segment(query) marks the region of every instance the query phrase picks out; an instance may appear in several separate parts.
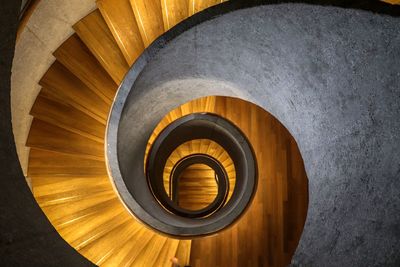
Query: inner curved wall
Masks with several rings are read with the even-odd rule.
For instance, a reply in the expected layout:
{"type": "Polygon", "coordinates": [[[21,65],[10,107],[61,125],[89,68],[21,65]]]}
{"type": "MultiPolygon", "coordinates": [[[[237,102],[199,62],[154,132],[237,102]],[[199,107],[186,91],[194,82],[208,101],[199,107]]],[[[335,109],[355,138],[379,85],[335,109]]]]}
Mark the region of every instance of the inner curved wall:
{"type": "Polygon", "coordinates": [[[276,116],[289,130],[297,141],[304,160],[309,182],[310,198],[308,215],[305,228],[293,262],[298,264],[358,266],[384,263],[394,267],[400,260],[397,252],[400,246],[399,237],[396,233],[400,222],[399,207],[400,199],[394,188],[400,188],[400,181],[396,178],[399,172],[400,161],[396,155],[400,147],[399,129],[400,98],[398,69],[400,65],[400,37],[398,28],[399,18],[370,12],[329,7],[319,7],[299,4],[291,5],[281,4],[238,11],[202,24],[186,32],[168,44],[158,54],[145,68],[136,82],[128,101],[141,100],[126,110],[120,127],[129,127],[129,121],[140,115],[136,131],[128,137],[142,139],[143,147],[127,147],[121,148],[144,154],[146,142],[156,124],[166,112],[187,101],[201,96],[217,94],[243,98],[256,103],[276,116]],[[351,257],[343,257],[344,250],[356,253],[351,257]]]}

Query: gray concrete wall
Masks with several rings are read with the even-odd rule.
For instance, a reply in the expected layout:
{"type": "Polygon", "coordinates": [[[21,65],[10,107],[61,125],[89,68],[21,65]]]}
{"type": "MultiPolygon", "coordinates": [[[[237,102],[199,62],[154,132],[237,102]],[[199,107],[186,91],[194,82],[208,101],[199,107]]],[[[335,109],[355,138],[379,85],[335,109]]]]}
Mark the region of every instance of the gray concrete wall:
{"type": "Polygon", "coordinates": [[[310,199],[307,222],[292,264],[302,266],[400,266],[400,93],[400,18],[367,11],[297,4],[282,4],[237,11],[202,24],[186,32],[165,46],[145,68],[134,85],[129,101],[133,101],[125,119],[131,121],[138,133],[138,140],[146,140],[152,129],[167,111],[191,99],[212,94],[238,96],[260,105],[279,119],[289,130],[297,141],[303,156],[309,181],[310,199]]]}

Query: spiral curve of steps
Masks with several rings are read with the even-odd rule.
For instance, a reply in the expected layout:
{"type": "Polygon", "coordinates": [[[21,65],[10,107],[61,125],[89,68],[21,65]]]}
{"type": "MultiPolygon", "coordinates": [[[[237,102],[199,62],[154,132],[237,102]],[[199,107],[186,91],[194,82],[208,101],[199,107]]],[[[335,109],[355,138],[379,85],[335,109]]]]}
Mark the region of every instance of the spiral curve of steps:
{"type": "MultiPolygon", "coordinates": [[[[242,226],[256,223],[254,229],[265,229],[265,224],[271,225],[268,234],[272,236],[266,257],[250,263],[249,267],[269,260],[271,266],[283,266],[289,263],[301,233],[307,209],[307,188],[304,167],[295,142],[282,126],[271,116],[260,115],[261,110],[235,99],[220,97],[208,97],[190,102],[169,113],[155,130],[148,144],[148,150],[159,133],[171,122],[187,114],[198,112],[212,112],[230,119],[247,134],[255,147],[269,146],[273,143],[260,144],[256,142],[273,142],[274,149],[271,153],[289,166],[292,173],[287,173],[286,167],[265,166],[271,168],[266,175],[261,170],[260,175],[273,176],[274,171],[280,175],[276,180],[260,180],[261,185],[270,185],[259,190],[252,205],[242,222],[217,236],[206,238],[203,243],[190,240],[179,240],[162,235],[146,227],[130,215],[114,191],[106,170],[104,151],[104,137],[109,112],[117,89],[130,67],[146,48],[158,37],[191,15],[225,1],[217,0],[97,0],[98,9],[89,14],[74,25],[75,34],[69,37],[54,53],[56,60],[40,80],[41,90],[30,113],[34,117],[26,145],[30,148],[28,175],[31,179],[34,197],[50,221],[62,237],[80,253],[94,263],[101,266],[170,266],[170,258],[177,257],[181,265],[204,266],[209,264],[198,252],[215,248],[218,241],[219,246],[226,249],[240,232],[249,236],[253,233],[242,226]],[[258,130],[264,130],[272,136],[272,141],[265,141],[263,136],[250,136],[258,130]],[[294,192],[289,192],[290,183],[300,188],[301,194],[294,198],[294,192]],[[282,201],[263,203],[266,198],[263,194],[268,194],[282,201]],[[251,114],[251,120],[240,124],[242,114],[251,114]],[[259,123],[263,129],[252,129],[260,120],[267,123],[259,123]],[[270,210],[257,216],[262,208],[270,210]],[[295,177],[290,181],[281,178],[291,176],[295,177]],[[260,215],[265,221],[257,221],[260,215]],[[233,107],[237,107],[238,112],[233,112],[233,107]],[[281,220],[286,222],[282,227],[281,220]]],[[[177,161],[186,155],[202,152],[212,155],[223,163],[232,185],[235,181],[235,170],[228,154],[208,140],[197,142],[193,141],[183,145],[172,154],[166,169],[164,180],[167,187],[169,172],[177,161]]],[[[242,252],[227,249],[216,258],[210,257],[209,261],[220,262],[232,256],[237,260],[242,252]]],[[[258,241],[252,241],[260,247],[247,248],[254,251],[253,258],[258,258],[265,247],[258,241]]],[[[263,162],[266,155],[256,150],[257,160],[263,162]]],[[[230,266],[240,266],[235,264],[225,263],[230,266]]]]}

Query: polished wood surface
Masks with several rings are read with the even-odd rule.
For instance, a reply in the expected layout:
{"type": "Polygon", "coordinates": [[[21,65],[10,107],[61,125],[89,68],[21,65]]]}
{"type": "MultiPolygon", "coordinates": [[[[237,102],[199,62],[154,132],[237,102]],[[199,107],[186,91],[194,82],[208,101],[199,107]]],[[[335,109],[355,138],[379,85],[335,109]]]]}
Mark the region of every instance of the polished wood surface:
{"type": "Polygon", "coordinates": [[[189,15],[192,15],[197,13],[205,9],[210,7],[221,3],[227,1],[225,0],[189,0],[189,15]]]}
{"type": "Polygon", "coordinates": [[[111,32],[101,14],[99,10],[95,10],[73,26],[74,29],[80,38],[86,45],[101,64],[107,71],[116,83],[120,84],[122,80],[129,68],[129,66],[117,44],[111,32]]]}
{"type": "Polygon", "coordinates": [[[210,205],[215,199],[218,193],[218,185],[215,179],[215,171],[208,166],[203,164],[193,164],[184,170],[180,176],[178,180],[178,186],[177,190],[178,200],[178,206],[185,209],[190,210],[199,210],[204,208],[210,205]]]}
{"type": "Polygon", "coordinates": [[[289,264],[300,237],[306,217],[308,202],[308,184],[303,162],[295,141],[288,131],[271,115],[255,105],[238,99],[223,97],[217,97],[214,112],[228,119],[240,128],[247,137],[252,145],[257,159],[259,176],[257,190],[253,202],[241,219],[232,227],[214,236],[192,240],[191,266],[285,266],[289,264]]]}
{"type": "Polygon", "coordinates": [[[84,158],[76,157],[74,155],[51,151],[32,148],[31,147],[28,170],[28,176],[31,177],[37,176],[44,177],[71,176],[88,177],[94,177],[103,176],[107,172],[106,170],[104,161],[84,158]]]}
{"type": "Polygon", "coordinates": [[[188,0],[160,0],[161,2],[162,8],[163,18],[165,29],[166,30],[168,30],[173,27],[180,22],[187,18],[189,15],[188,0]]]}
{"type": "Polygon", "coordinates": [[[105,125],[96,120],[68,104],[61,102],[57,102],[47,97],[43,94],[40,94],[37,98],[31,110],[30,114],[36,118],[72,132],[79,134],[93,140],[103,143],[104,141],[105,129],[105,125]]]}
{"type": "Polygon", "coordinates": [[[115,40],[130,67],[138,57],[144,51],[144,46],[138,26],[132,9],[129,0],[97,0],[97,5],[100,11],[113,35],[115,40]]]}
{"type": "Polygon", "coordinates": [[[55,61],[42,78],[39,83],[40,85],[44,87],[41,91],[40,94],[59,102],[63,102],[70,105],[102,123],[105,124],[107,119],[110,105],[101,98],[91,90],[80,80],[61,64],[57,61],[55,61]]]}
{"type": "Polygon", "coordinates": [[[393,4],[400,4],[400,0],[384,0],[382,1],[388,3],[393,4]]]}
{"type": "Polygon", "coordinates": [[[77,34],[73,34],[53,53],[57,60],[62,64],[88,87],[107,103],[111,104],[118,86],[104,69],[86,46],[80,39],[77,34]]]}
{"type": "Polygon", "coordinates": [[[164,28],[162,11],[161,4],[160,0],[145,0],[147,1],[139,0],[130,0],[131,5],[144,43],[145,47],[147,47],[158,37],[164,33],[164,28]]]}
{"type": "Polygon", "coordinates": [[[67,153],[68,154],[74,154],[88,157],[86,158],[103,159],[104,157],[104,147],[103,143],[92,140],[78,134],[66,130],[40,120],[34,117],[31,127],[27,142],[27,146],[51,151],[67,153]]]}

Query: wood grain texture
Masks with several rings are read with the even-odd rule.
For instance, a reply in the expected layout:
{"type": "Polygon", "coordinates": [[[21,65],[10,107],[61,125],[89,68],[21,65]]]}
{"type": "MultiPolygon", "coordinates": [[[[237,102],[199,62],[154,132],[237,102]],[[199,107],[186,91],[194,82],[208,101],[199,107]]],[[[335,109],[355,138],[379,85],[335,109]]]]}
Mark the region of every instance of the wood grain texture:
{"type": "Polygon", "coordinates": [[[120,84],[129,68],[129,66],[117,44],[111,32],[103,18],[99,10],[95,10],[73,26],[74,29],[80,38],[86,45],[104,68],[118,85],[120,84]]]}
{"type": "Polygon", "coordinates": [[[180,176],[178,182],[178,186],[177,190],[178,194],[178,206],[185,209],[190,210],[199,210],[208,206],[214,201],[218,193],[218,185],[215,179],[215,171],[208,166],[203,164],[193,164],[184,170],[180,176]]]}
{"type": "Polygon", "coordinates": [[[189,14],[190,16],[199,12],[205,9],[210,7],[221,3],[227,1],[225,0],[189,0],[189,14]]]}
{"type": "Polygon", "coordinates": [[[131,8],[129,0],[97,0],[97,5],[110,30],[113,35],[116,42],[130,67],[144,50],[144,44],[133,12],[131,8]]]}
{"type": "Polygon", "coordinates": [[[110,105],[105,102],[96,94],[91,90],[80,80],[75,76],[59,62],[55,61],[47,71],[40,81],[39,83],[43,88],[40,94],[57,102],[64,103],[73,107],[104,124],[107,119],[110,105]]]}
{"type": "Polygon", "coordinates": [[[147,47],[157,38],[164,33],[164,29],[163,18],[160,0],[148,0],[144,1],[140,0],[130,0],[131,6],[135,16],[145,47],[147,47]]]}
{"type": "Polygon", "coordinates": [[[31,148],[29,156],[28,175],[30,177],[36,176],[45,177],[43,176],[50,177],[65,176],[96,177],[103,176],[107,173],[106,169],[105,162],[91,159],[87,159],[76,157],[73,155],[31,148]]]}
{"type": "Polygon", "coordinates": [[[83,156],[83,157],[101,160],[104,158],[104,144],[94,141],[75,133],[63,129],[58,127],[35,118],[34,118],[32,123],[27,142],[27,146],[45,150],[83,156]]]}
{"type": "Polygon", "coordinates": [[[185,19],[189,16],[189,5],[188,0],[161,0],[162,11],[165,30],[168,30],[173,27],[177,24],[185,19]]]}
{"type": "Polygon", "coordinates": [[[242,218],[232,227],[214,236],[192,240],[191,266],[287,266],[290,262],[291,258],[298,243],[305,221],[308,203],[308,184],[302,159],[295,141],[283,125],[278,122],[274,117],[260,108],[247,102],[238,99],[223,97],[216,97],[215,112],[231,121],[240,128],[250,141],[256,154],[259,174],[258,187],[251,205],[242,218]]]}
{"type": "Polygon", "coordinates": [[[47,97],[41,92],[36,99],[30,113],[33,116],[41,120],[81,135],[93,140],[103,143],[104,141],[105,129],[105,125],[97,121],[84,113],[65,103],[61,102],[57,102],[52,99],[47,97]]]}
{"type": "Polygon", "coordinates": [[[72,73],[77,77],[89,88],[107,103],[111,105],[118,86],[104,69],[99,62],[93,55],[87,47],[80,39],[77,34],[73,34],[53,53],[57,60],[67,68],[72,73]]]}
{"type": "Polygon", "coordinates": [[[190,258],[191,246],[192,240],[181,240],[179,243],[176,253],[175,257],[178,259],[180,265],[181,264],[183,266],[189,265],[190,263],[190,258]]]}

